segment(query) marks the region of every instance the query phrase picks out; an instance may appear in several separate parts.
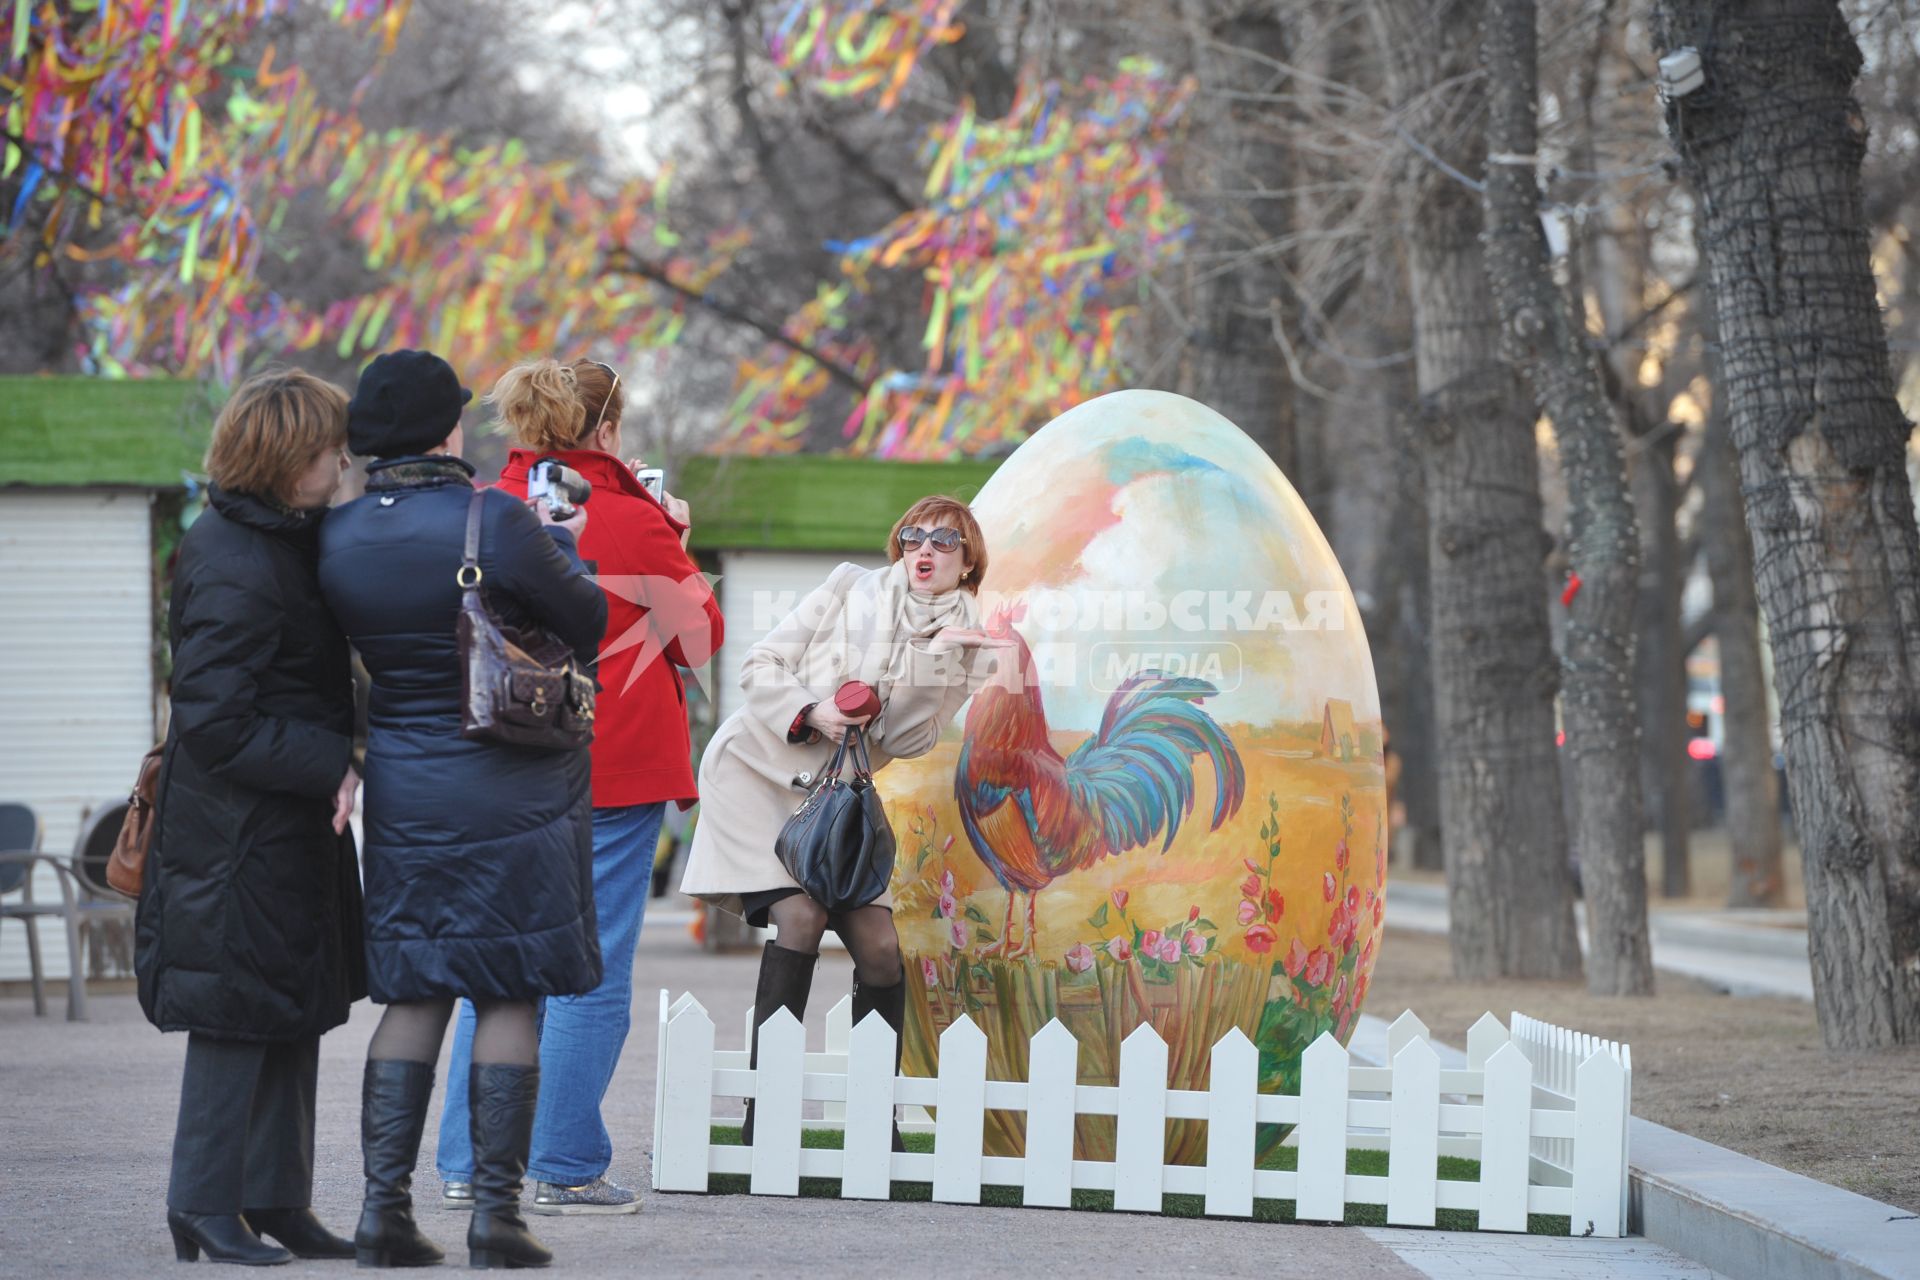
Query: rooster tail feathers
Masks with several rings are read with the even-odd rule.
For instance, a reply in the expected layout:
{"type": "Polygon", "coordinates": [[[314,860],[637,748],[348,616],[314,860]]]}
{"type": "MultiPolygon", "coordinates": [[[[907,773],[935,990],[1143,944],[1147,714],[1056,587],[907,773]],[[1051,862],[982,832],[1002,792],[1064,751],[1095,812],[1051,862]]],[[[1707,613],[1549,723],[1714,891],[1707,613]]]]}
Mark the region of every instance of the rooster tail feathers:
{"type": "Polygon", "coordinates": [[[1241,805],[1245,790],[1245,769],[1236,748],[1217,723],[1197,703],[1219,691],[1208,681],[1143,672],[1127,679],[1109,699],[1098,734],[1075,750],[1066,760],[1067,783],[1078,808],[1097,816],[1108,844],[1115,852],[1147,845],[1155,835],[1164,832],[1162,853],[1171,847],[1183,818],[1192,812],[1195,791],[1192,758],[1205,752],[1213,765],[1217,788],[1211,826],[1214,830],[1241,805]]]}

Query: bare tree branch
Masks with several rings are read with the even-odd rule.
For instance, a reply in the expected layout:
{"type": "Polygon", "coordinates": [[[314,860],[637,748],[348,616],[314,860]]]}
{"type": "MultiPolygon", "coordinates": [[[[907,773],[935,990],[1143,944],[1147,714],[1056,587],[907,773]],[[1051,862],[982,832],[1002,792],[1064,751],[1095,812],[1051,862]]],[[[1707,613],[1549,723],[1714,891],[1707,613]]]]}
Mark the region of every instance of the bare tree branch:
{"type": "Polygon", "coordinates": [[[653,282],[726,321],[753,330],[774,343],[816,362],[834,379],[860,395],[865,395],[872,385],[847,366],[821,350],[793,338],[778,325],[729,302],[691,288],[673,279],[662,266],[628,249],[624,249],[604,267],[605,273],[634,275],[653,282]]]}

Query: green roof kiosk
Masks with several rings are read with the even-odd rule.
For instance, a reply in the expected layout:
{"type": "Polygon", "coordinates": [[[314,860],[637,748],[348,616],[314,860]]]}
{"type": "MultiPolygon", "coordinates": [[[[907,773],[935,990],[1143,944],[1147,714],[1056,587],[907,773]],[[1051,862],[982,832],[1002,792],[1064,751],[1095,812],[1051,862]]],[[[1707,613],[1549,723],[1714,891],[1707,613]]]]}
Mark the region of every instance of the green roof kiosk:
{"type": "MultiPolygon", "coordinates": [[[[30,804],[43,824],[42,850],[63,858],[72,847],[87,812],[125,799],[140,761],[163,723],[157,585],[161,560],[176,538],[187,472],[199,472],[212,417],[201,388],[192,383],[67,377],[0,377],[0,689],[0,800],[30,804]]],[[[28,971],[24,931],[0,930],[0,981],[24,978],[28,971]]],[[[48,978],[65,978],[66,949],[56,936],[58,920],[39,920],[48,978]]],[[[51,871],[41,868],[34,893],[58,898],[51,871]]]]}

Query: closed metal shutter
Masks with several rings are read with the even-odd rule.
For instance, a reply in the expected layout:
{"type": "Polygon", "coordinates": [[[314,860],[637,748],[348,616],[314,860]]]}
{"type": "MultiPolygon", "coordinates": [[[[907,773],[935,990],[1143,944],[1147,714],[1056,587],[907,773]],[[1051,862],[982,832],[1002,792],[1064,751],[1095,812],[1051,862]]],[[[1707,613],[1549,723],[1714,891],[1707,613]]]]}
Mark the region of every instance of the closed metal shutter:
{"type": "MultiPolygon", "coordinates": [[[[144,491],[0,489],[0,800],[30,804],[44,824],[43,850],[64,860],[70,855],[85,811],[125,799],[141,757],[153,743],[152,629],[150,495],[144,491]]],[[[0,924],[0,980],[25,979],[29,972],[24,931],[16,920],[0,924]]],[[[67,976],[66,946],[58,921],[41,920],[41,954],[49,977],[67,976]]],[[[42,867],[35,879],[35,897],[59,898],[55,874],[42,867]]]]}
{"type": "Polygon", "coordinates": [[[875,568],[877,559],[834,553],[736,551],[722,553],[719,597],[726,624],[726,638],[715,663],[717,689],[713,691],[719,717],[723,718],[740,705],[740,672],[745,653],[787,615],[809,591],[822,583],[836,566],[849,561],[875,568]]]}

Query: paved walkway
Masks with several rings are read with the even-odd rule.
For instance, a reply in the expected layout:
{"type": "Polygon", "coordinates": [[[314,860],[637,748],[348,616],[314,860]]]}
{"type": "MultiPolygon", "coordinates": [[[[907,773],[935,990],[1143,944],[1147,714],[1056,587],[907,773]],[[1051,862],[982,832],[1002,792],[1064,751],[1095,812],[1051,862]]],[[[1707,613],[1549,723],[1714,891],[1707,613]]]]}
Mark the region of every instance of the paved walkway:
{"type": "MultiPolygon", "coordinates": [[[[1812,1001],[1812,992],[1804,913],[1771,911],[1654,912],[1649,917],[1653,961],[1657,968],[1702,980],[1735,995],[1776,995],[1812,1001]]],[[[1444,885],[1389,879],[1389,916],[1393,927],[1444,934],[1449,924],[1444,885]]],[[[1583,951],[1587,946],[1584,912],[1575,912],[1583,951]]]]}
{"type": "MultiPolygon", "coordinates": [[[[1603,1241],[1170,1219],[1149,1216],[733,1196],[648,1195],[637,1218],[534,1219],[565,1274],[579,1276],[880,1274],[1016,1277],[1039,1274],[1373,1277],[1534,1276],[1570,1280],[1592,1277],[1708,1277],[1706,1269],[1642,1241],[1603,1241]]],[[[184,1037],[160,1035],[144,1022],[132,995],[100,995],[86,1024],[34,1018],[28,999],[0,1000],[0,1276],[145,1277],[174,1271],[162,1205],[184,1037]]],[[[681,927],[654,919],[641,945],[633,1035],[607,1104],[617,1179],[645,1187],[653,1095],[654,1017],[658,989],[696,990],[721,1027],[738,1027],[751,1000],[756,956],[712,957],[693,949],[681,927]]],[[[363,1002],[348,1025],[323,1039],[316,1146],[315,1208],[337,1230],[350,1230],[360,1197],[357,1125],[360,1062],[378,1010],[363,1002]]],[[[447,1246],[460,1246],[465,1218],[431,1208],[439,1185],[430,1165],[437,1123],[429,1123],[419,1183],[426,1231],[447,1246]]],[[[828,953],[816,983],[809,1038],[819,1041],[823,1014],[845,988],[851,971],[845,956],[828,953]]],[[[276,1276],[344,1276],[343,1264],[295,1263],[276,1276]]],[[[450,1247],[450,1262],[464,1263],[464,1251],[450,1247]]]]}

